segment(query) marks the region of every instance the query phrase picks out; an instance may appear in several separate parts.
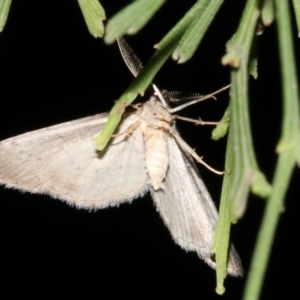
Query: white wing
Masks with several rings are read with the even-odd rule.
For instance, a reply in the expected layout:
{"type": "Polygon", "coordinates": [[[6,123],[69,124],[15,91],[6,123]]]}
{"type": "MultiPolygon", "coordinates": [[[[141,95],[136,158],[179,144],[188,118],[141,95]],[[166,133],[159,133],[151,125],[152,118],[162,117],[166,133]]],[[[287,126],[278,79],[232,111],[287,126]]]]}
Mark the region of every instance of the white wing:
{"type": "MultiPolygon", "coordinates": [[[[122,134],[113,139],[105,152],[99,154],[96,150],[95,137],[102,128],[107,119],[107,113],[93,116],[31,132],[15,137],[0,142],[0,184],[35,193],[45,193],[80,207],[93,208],[100,208],[110,205],[114,205],[124,201],[130,201],[147,191],[148,176],[145,169],[143,133],[140,127],[136,128],[130,136],[122,134]]],[[[124,118],[119,128],[119,132],[123,132],[139,118],[132,114],[124,118]]]]}
{"type": "MultiPolygon", "coordinates": [[[[201,258],[208,263],[211,267],[215,268],[215,263],[211,258],[210,249],[212,245],[214,232],[218,216],[217,211],[209,193],[206,188],[191,157],[180,149],[173,137],[169,135],[168,139],[169,151],[169,168],[165,179],[163,188],[155,191],[151,188],[152,195],[157,207],[166,225],[169,229],[174,240],[183,248],[190,251],[196,251],[201,258]]],[[[241,276],[243,272],[240,259],[233,246],[231,247],[228,264],[228,273],[235,276],[241,276]]]]}

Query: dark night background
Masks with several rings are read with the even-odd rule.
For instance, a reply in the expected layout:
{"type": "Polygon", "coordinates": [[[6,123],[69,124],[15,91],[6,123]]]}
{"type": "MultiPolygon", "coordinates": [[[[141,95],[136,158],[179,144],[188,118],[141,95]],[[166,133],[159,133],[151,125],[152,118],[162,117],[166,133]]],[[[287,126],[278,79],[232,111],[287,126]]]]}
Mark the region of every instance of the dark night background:
{"type": "MultiPolygon", "coordinates": [[[[93,212],[78,210],[48,196],[34,195],[0,187],[1,253],[0,257],[1,299],[237,299],[241,299],[255,241],[264,207],[264,201],[252,195],[245,215],[233,229],[232,239],[241,256],[246,273],[243,279],[227,278],[225,284],[226,292],[222,298],[215,294],[215,273],[193,253],[187,253],[175,244],[157,212],[149,195],[132,203],[93,212]]],[[[22,133],[110,110],[114,102],[128,86],[132,78],[122,59],[116,44],[106,46],[101,39],[95,39],[89,34],[80,11],[77,1],[13,1],[7,25],[0,35],[1,81],[1,103],[0,140],[22,133]]],[[[154,79],[158,86],[166,89],[207,94],[229,83],[229,69],[221,66],[220,61],[225,49],[224,45],[236,30],[243,7],[238,1],[226,1],[194,57],[184,65],[177,65],[170,59],[154,79]]],[[[271,182],[276,160],[275,147],[280,134],[281,112],[281,96],[276,24],[265,30],[259,41],[259,80],[250,79],[251,116],[255,147],[260,167],[271,182]]],[[[299,169],[294,174],[285,204],[285,211],[281,217],[267,272],[261,299],[270,299],[275,295],[284,294],[286,298],[292,297],[298,289],[299,258],[295,250],[297,218],[299,203],[296,186],[299,181],[299,169]]],[[[147,26],[136,35],[128,38],[130,45],[145,63],[154,52],[152,48],[183,15],[194,1],[168,1],[147,26]]],[[[211,165],[218,169],[223,169],[225,140],[215,142],[210,139],[211,128],[181,123],[177,124],[183,138],[211,165]]],[[[184,111],[183,115],[196,118],[200,116],[204,120],[219,120],[228,104],[228,93],[219,94],[217,102],[210,100],[184,111]]],[[[213,199],[219,200],[222,178],[200,166],[200,171],[213,199]]],[[[108,19],[129,1],[113,1],[102,0],[108,19]]],[[[300,47],[294,23],[295,46],[299,54],[300,47]]]]}

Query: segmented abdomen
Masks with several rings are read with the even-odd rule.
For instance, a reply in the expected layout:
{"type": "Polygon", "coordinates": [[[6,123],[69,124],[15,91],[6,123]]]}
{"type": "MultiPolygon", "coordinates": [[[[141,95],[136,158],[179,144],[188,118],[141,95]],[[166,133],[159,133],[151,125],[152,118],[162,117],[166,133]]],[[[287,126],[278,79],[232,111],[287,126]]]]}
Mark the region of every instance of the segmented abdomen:
{"type": "Polygon", "coordinates": [[[165,130],[148,127],[146,125],[144,132],[145,146],[146,152],[145,156],[146,162],[146,168],[151,180],[154,190],[159,189],[164,178],[165,178],[168,167],[169,162],[168,155],[168,144],[167,137],[168,139],[168,134],[165,130]]]}

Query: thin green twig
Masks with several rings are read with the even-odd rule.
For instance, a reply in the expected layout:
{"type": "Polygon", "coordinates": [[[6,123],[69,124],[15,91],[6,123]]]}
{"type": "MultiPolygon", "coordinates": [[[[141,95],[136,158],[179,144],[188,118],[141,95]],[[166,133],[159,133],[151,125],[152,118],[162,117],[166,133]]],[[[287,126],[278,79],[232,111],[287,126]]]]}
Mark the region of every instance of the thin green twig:
{"type": "Polygon", "coordinates": [[[0,31],[1,33],[6,23],[8,16],[12,0],[0,0],[0,31]]]}
{"type": "Polygon", "coordinates": [[[278,34],[282,75],[283,95],[283,114],[282,133],[277,148],[279,155],[273,181],[273,189],[267,203],[266,209],[257,240],[243,299],[246,300],[254,300],[259,299],[268,262],[272,244],[274,239],[276,227],[282,210],[285,196],[296,161],[300,162],[300,125],[299,100],[296,71],[295,68],[296,65],[293,50],[291,27],[290,21],[291,17],[289,13],[288,1],[276,0],[275,5],[277,16],[278,30],[278,34]]]}
{"type": "Polygon", "coordinates": [[[244,212],[250,188],[250,186],[253,192],[263,197],[267,197],[271,189],[263,173],[259,170],[254,151],[250,127],[250,122],[248,100],[249,58],[259,15],[259,0],[248,0],[241,19],[238,30],[233,38],[229,43],[227,53],[222,60],[223,64],[228,64],[232,66],[231,79],[232,86],[230,91],[231,101],[231,117],[229,130],[233,131],[233,146],[234,156],[233,165],[232,184],[230,189],[229,200],[231,203],[231,212],[234,218],[240,218],[244,212]]]}

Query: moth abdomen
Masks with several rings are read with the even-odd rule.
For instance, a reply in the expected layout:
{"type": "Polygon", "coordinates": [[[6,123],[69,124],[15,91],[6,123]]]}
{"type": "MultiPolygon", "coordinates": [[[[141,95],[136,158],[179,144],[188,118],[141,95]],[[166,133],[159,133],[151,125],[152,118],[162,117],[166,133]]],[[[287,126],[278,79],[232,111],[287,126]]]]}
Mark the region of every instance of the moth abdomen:
{"type": "Polygon", "coordinates": [[[146,168],[151,180],[154,190],[158,190],[161,186],[161,184],[165,177],[168,167],[169,162],[168,153],[168,142],[167,137],[168,133],[161,129],[158,129],[146,126],[144,131],[145,147],[145,152],[146,168]]]}

